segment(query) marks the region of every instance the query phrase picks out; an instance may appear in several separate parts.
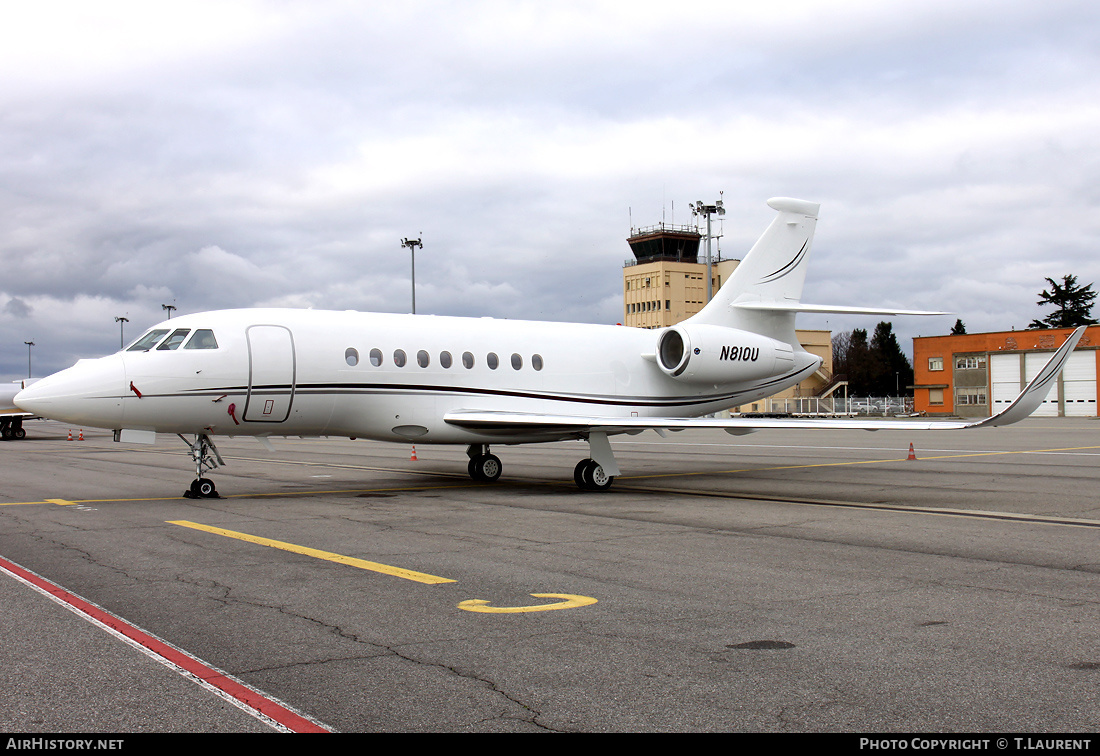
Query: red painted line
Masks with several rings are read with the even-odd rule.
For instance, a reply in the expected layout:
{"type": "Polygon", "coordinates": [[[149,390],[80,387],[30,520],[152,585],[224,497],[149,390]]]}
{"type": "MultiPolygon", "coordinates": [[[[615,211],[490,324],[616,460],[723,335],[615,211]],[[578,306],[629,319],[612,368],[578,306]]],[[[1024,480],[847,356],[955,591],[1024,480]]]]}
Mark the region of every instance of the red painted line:
{"type": "Polygon", "coordinates": [[[297,713],[275,700],[270,698],[177,648],[34,573],[0,556],[0,567],[55,597],[60,601],[137,643],[179,668],[217,689],[293,732],[331,732],[329,729],[297,713]]]}

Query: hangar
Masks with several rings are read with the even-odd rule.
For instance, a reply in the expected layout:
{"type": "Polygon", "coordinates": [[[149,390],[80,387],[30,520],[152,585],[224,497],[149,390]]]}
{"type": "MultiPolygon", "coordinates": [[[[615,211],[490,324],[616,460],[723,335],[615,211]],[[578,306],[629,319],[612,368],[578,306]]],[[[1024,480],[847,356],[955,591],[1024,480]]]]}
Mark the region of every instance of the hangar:
{"type": "MultiPolygon", "coordinates": [[[[914,338],[914,410],[929,415],[955,415],[965,417],[988,417],[1006,407],[1072,332],[1072,328],[1058,328],[914,338]]],[[[1097,389],[1098,362],[1100,358],[1100,325],[1088,329],[1044,402],[1034,414],[1038,416],[1063,416],[1096,417],[1100,414],[1097,389]]]]}

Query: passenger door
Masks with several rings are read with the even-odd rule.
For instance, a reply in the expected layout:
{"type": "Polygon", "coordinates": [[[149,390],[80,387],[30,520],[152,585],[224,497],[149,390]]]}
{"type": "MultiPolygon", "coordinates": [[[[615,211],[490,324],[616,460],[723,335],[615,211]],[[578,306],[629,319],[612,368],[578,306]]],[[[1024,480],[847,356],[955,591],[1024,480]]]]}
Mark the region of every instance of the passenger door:
{"type": "Polygon", "coordinates": [[[287,327],[274,325],[253,325],[246,330],[249,355],[249,381],[248,394],[243,419],[248,422],[284,422],[289,416],[294,396],[296,369],[293,335],[287,327]]]}

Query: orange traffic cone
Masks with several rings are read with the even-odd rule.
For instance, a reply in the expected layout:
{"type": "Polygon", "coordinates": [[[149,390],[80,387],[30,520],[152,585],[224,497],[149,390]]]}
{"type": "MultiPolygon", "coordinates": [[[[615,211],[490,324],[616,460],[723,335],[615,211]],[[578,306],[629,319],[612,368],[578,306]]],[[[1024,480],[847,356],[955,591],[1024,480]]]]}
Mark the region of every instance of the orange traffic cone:
{"type": "Polygon", "coordinates": [[[412,445],[412,452],[410,461],[418,461],[417,455],[416,454],[415,445],[412,445]]]}
{"type": "Polygon", "coordinates": [[[74,440],[71,432],[71,429],[69,429],[68,434],[67,440],[70,441],[74,440]]]}
{"type": "Polygon", "coordinates": [[[80,441],[84,441],[84,439],[82,429],[80,429],[79,434],[78,440],[80,441]]]}
{"type": "Polygon", "coordinates": [[[914,447],[912,442],[909,447],[909,451],[907,461],[915,461],[916,459],[914,447]]]}

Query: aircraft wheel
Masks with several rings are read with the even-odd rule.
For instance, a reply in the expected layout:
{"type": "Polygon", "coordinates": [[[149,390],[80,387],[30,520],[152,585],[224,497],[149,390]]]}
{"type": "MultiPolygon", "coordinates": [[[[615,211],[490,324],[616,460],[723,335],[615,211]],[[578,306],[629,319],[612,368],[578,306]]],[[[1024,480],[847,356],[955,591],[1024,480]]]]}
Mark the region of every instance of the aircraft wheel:
{"type": "Polygon", "coordinates": [[[200,478],[192,482],[190,489],[191,493],[197,497],[208,498],[213,498],[217,497],[215,484],[212,480],[205,478],[200,478]]]}
{"type": "Polygon", "coordinates": [[[7,440],[11,439],[13,434],[11,429],[9,425],[4,425],[0,430],[0,436],[3,440],[7,440]]]}
{"type": "Polygon", "coordinates": [[[607,474],[603,467],[593,460],[589,459],[581,462],[575,469],[575,479],[581,489],[592,491],[605,491],[611,487],[614,477],[607,474]]]}
{"type": "Polygon", "coordinates": [[[13,433],[15,439],[20,440],[24,439],[26,436],[26,430],[20,427],[16,429],[13,433]]]}
{"type": "Polygon", "coordinates": [[[502,464],[497,456],[490,454],[487,454],[479,456],[472,460],[469,466],[471,477],[478,481],[487,482],[495,482],[500,476],[502,472],[502,464]]]}

